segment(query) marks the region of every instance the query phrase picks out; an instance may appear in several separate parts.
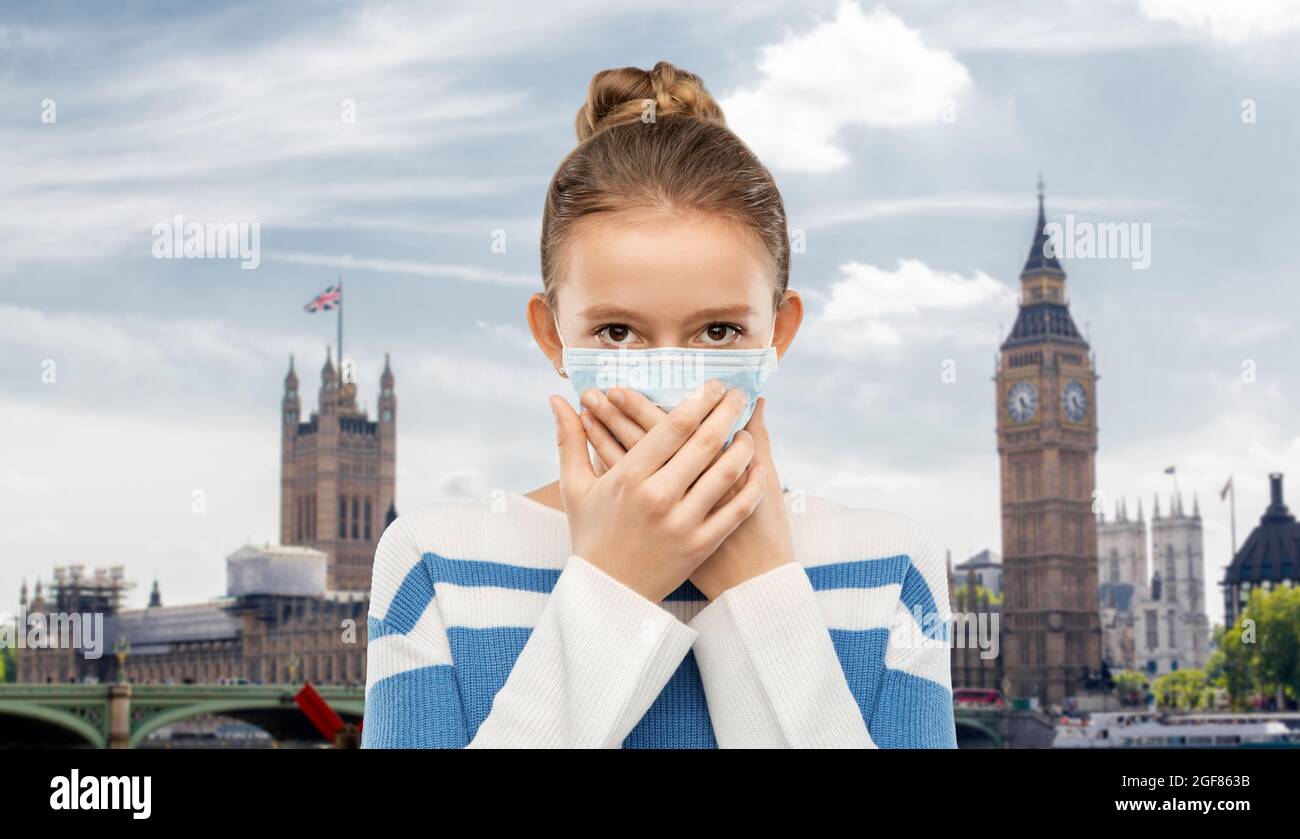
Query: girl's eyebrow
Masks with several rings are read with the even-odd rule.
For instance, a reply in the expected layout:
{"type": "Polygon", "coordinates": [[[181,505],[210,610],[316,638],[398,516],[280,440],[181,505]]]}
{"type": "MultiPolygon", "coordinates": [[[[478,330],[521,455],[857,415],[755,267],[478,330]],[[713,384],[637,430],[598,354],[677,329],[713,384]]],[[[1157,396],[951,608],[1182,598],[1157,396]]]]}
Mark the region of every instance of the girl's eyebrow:
{"type": "MultiPolygon", "coordinates": [[[[740,319],[757,314],[753,306],[743,304],[733,306],[713,307],[695,311],[689,315],[688,320],[700,320],[730,318],[740,319]]],[[[640,312],[613,305],[600,304],[581,311],[577,314],[581,318],[596,320],[635,320],[642,316],[640,312]]]]}

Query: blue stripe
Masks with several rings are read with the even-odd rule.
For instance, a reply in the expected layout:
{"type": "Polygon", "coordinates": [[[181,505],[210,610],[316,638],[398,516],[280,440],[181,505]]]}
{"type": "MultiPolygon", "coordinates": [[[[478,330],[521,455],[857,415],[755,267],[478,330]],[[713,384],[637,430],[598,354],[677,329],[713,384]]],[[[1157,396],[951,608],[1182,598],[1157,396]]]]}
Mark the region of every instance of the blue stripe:
{"type": "Polygon", "coordinates": [[[495,627],[487,628],[449,627],[448,638],[462,696],[465,721],[471,740],[491,710],[493,699],[505,684],[510,672],[532,633],[531,627],[495,627]]]}
{"type": "Polygon", "coordinates": [[[454,671],[450,665],[434,665],[410,670],[387,677],[375,683],[366,697],[361,740],[361,748],[464,748],[468,742],[454,671]]]}
{"type": "MultiPolygon", "coordinates": [[[[380,636],[387,634],[408,634],[418,622],[434,596],[434,588],[428,572],[423,563],[418,563],[411,568],[395,593],[384,617],[380,636]]],[[[368,631],[371,625],[368,620],[368,631]]]]}
{"type": "Polygon", "coordinates": [[[952,694],[942,685],[928,679],[895,669],[886,669],[869,724],[869,730],[874,741],[881,748],[957,748],[952,694]]]}
{"type": "Polygon", "coordinates": [[[847,683],[863,714],[864,720],[868,719],[879,688],[889,637],[889,630],[886,626],[863,630],[847,630],[831,628],[830,633],[834,647],[847,683]]]}
{"type": "Polygon", "coordinates": [[[941,616],[925,577],[910,563],[900,594],[900,601],[914,617],[920,616],[919,625],[925,637],[947,641],[949,637],[948,621],[939,619],[941,616]]]}
{"type": "Polygon", "coordinates": [[[707,701],[694,652],[690,650],[647,712],[624,740],[621,748],[630,749],[677,748],[686,749],[717,749],[718,745],[711,723],[707,701]]]}
{"type": "Polygon", "coordinates": [[[552,591],[562,569],[533,568],[492,561],[448,559],[430,551],[422,554],[422,561],[433,584],[446,583],[466,587],[496,587],[544,593],[552,591]]]}
{"type": "Polygon", "coordinates": [[[367,615],[367,638],[368,642],[389,635],[398,634],[402,634],[390,625],[386,624],[383,620],[367,615]]]}
{"type": "Polygon", "coordinates": [[[902,583],[912,560],[905,554],[885,558],[856,560],[815,566],[805,568],[815,591],[856,588],[864,589],[875,588],[902,583]]]}
{"type": "Polygon", "coordinates": [[[889,637],[889,629],[875,628],[867,630],[831,630],[832,639],[849,687],[856,700],[874,742],[881,748],[956,748],[955,725],[951,692],[938,682],[884,666],[889,637]]]}

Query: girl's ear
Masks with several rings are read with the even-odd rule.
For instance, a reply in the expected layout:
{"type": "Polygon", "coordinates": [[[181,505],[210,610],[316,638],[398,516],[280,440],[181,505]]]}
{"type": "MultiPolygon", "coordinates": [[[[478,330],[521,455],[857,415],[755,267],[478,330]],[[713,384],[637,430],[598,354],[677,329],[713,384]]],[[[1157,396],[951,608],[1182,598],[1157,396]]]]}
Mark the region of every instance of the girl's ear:
{"type": "Polygon", "coordinates": [[[556,330],[555,317],[550,307],[541,293],[535,293],[529,298],[526,308],[526,320],[536,343],[552,364],[558,374],[567,378],[560,370],[562,365],[562,345],[556,330]]]}
{"type": "Polygon", "coordinates": [[[775,332],[772,344],[777,348],[778,359],[783,357],[798,331],[804,315],[804,306],[801,297],[797,291],[787,289],[784,293],[783,301],[776,315],[775,332]]]}

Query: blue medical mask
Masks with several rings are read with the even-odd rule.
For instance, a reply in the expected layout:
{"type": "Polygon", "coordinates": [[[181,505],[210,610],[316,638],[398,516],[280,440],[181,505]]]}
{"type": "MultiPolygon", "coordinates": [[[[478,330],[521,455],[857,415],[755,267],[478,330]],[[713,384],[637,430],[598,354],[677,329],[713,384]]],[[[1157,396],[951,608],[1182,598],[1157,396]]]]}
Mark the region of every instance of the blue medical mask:
{"type": "Polygon", "coordinates": [[[671,410],[709,379],[718,379],[729,389],[739,389],[746,395],[747,404],[728,435],[724,445],[729,445],[737,431],[744,427],[749,420],[768,378],[777,369],[778,357],[773,343],[775,320],[768,346],[763,348],[726,350],[722,349],[662,347],[644,349],[618,348],[568,348],[556,324],[556,330],[563,346],[561,372],[566,373],[579,396],[590,387],[605,392],[613,386],[637,390],[663,410],[671,410]]]}

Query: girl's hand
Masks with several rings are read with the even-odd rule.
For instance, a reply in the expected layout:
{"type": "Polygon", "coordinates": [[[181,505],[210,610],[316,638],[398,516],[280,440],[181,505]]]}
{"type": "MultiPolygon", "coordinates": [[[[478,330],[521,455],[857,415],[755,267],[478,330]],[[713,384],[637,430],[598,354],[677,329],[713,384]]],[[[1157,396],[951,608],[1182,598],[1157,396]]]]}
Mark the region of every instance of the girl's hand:
{"type": "MultiPolygon", "coordinates": [[[[767,472],[766,500],[690,575],[690,579],[711,601],[728,588],[794,560],[790,523],[772,456],[769,436],[765,424],[765,399],[759,397],[753,415],[743,430],[738,431],[729,449],[744,446],[754,451],[750,471],[760,467],[767,472]]],[[[582,403],[595,418],[588,428],[588,436],[597,453],[598,463],[614,467],[668,415],[637,391],[612,387],[606,395],[594,389],[583,392],[582,403]]],[[[718,500],[725,505],[748,480],[743,474],[731,489],[718,500]]]]}
{"type": "Polygon", "coordinates": [[[744,409],[743,392],[726,392],[722,383],[712,379],[643,434],[635,452],[628,452],[597,478],[587,452],[588,435],[597,424],[586,413],[581,420],[565,399],[555,395],[550,401],[556,417],[560,467],[560,490],[570,527],[572,552],[657,603],[682,584],[755,509],[763,499],[767,481],[763,469],[750,469],[743,485],[731,492],[753,457],[753,446],[731,446],[719,456],[726,434],[744,409]]]}

